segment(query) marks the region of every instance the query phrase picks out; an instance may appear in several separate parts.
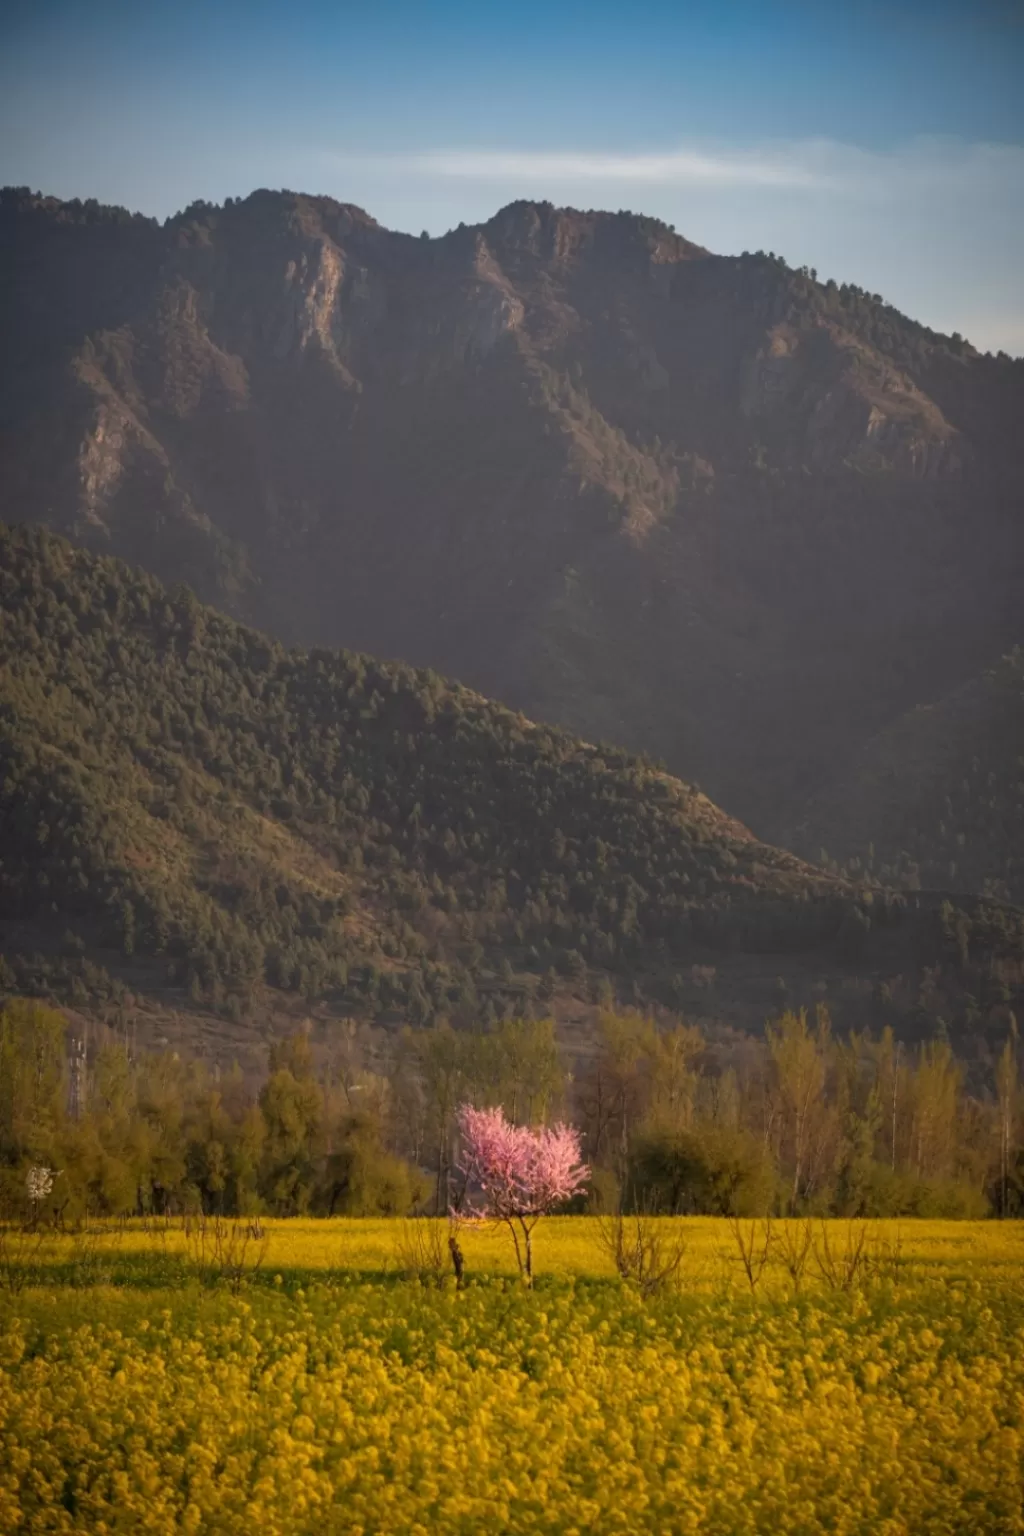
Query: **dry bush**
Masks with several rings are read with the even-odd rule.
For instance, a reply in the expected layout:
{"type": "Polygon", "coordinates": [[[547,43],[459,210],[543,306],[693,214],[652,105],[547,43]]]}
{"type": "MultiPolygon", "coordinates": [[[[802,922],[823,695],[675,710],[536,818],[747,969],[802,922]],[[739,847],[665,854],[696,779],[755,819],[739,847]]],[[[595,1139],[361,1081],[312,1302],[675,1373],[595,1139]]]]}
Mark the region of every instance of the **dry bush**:
{"type": "Polygon", "coordinates": [[[237,1294],[246,1282],[259,1272],[265,1257],[269,1238],[259,1218],[210,1216],[202,1214],[184,1217],[183,1224],[186,1251],[191,1267],[204,1284],[212,1285],[224,1280],[233,1294],[237,1294]]]}
{"type": "Polygon", "coordinates": [[[871,1279],[896,1281],[904,1272],[906,1267],[902,1232],[898,1229],[895,1236],[890,1239],[876,1232],[869,1248],[867,1259],[867,1271],[871,1279]]]}
{"type": "Polygon", "coordinates": [[[109,1276],[108,1261],[112,1251],[123,1239],[123,1229],[104,1229],[95,1224],[91,1226],[86,1222],[69,1231],[65,1238],[65,1246],[68,1251],[67,1283],[77,1288],[103,1283],[109,1276]]]}
{"type": "Polygon", "coordinates": [[[172,1234],[178,1230],[175,1217],[169,1213],[160,1214],[148,1213],[139,1219],[138,1230],[145,1234],[151,1245],[163,1253],[167,1251],[172,1234]]]}
{"type": "Polygon", "coordinates": [[[870,1273],[871,1251],[868,1242],[868,1229],[865,1222],[852,1220],[847,1223],[842,1238],[835,1229],[830,1237],[829,1227],[836,1229],[840,1224],[821,1219],[817,1236],[813,1244],[813,1254],[818,1275],[830,1290],[849,1291],[868,1278],[870,1273]]]}
{"type": "Polygon", "coordinates": [[[424,1284],[444,1288],[450,1266],[454,1273],[457,1288],[461,1290],[464,1279],[464,1258],[458,1238],[460,1222],[450,1218],[446,1226],[439,1218],[417,1215],[405,1219],[402,1223],[396,1246],[396,1255],[400,1269],[409,1278],[415,1278],[424,1284]]]}
{"type": "Polygon", "coordinates": [[[18,1224],[0,1219],[0,1292],[16,1295],[31,1281],[47,1241],[47,1232],[38,1230],[25,1230],[18,1224]]]}
{"type": "Polygon", "coordinates": [[[423,1216],[411,1216],[402,1221],[396,1244],[396,1256],[400,1268],[407,1277],[417,1279],[426,1284],[433,1284],[439,1288],[443,1286],[448,1267],[446,1233],[440,1219],[423,1216]]]}
{"type": "Polygon", "coordinates": [[[647,1212],[639,1211],[627,1216],[621,1213],[598,1218],[598,1233],[601,1246],[611,1259],[621,1280],[637,1290],[642,1297],[651,1297],[676,1283],[688,1248],[687,1236],[679,1230],[671,1237],[647,1212]]]}
{"type": "Polygon", "coordinates": [[[807,1268],[813,1252],[814,1237],[813,1226],[809,1218],[798,1222],[792,1221],[782,1223],[776,1233],[775,1240],[779,1261],[788,1276],[794,1296],[800,1293],[807,1268]]]}
{"type": "Polygon", "coordinates": [[[728,1226],[736,1247],[741,1265],[751,1293],[755,1293],[772,1257],[776,1241],[776,1231],[771,1217],[745,1219],[735,1216],[727,1217],[728,1226]]]}

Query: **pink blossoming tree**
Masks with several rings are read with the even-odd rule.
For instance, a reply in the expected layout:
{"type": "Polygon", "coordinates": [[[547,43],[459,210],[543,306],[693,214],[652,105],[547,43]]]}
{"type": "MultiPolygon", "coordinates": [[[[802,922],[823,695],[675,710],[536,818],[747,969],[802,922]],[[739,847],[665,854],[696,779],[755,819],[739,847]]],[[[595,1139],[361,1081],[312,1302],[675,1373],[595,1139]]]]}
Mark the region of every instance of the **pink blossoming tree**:
{"type": "Polygon", "coordinates": [[[550,1127],[520,1127],[507,1121],[501,1108],[477,1109],[465,1103],[457,1112],[461,1149],[457,1165],[463,1181],[463,1196],[458,1209],[459,1217],[504,1222],[512,1234],[520,1275],[528,1285],[533,1283],[532,1233],[541,1217],[580,1191],[589,1176],[589,1168],[582,1162],[579,1132],[563,1123],[550,1127]]]}

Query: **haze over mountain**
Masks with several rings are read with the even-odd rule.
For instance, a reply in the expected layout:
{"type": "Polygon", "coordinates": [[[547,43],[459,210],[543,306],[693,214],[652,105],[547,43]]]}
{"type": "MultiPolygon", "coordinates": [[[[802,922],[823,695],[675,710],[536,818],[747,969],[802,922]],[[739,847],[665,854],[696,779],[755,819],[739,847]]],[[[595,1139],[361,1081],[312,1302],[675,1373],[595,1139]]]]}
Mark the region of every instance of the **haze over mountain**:
{"type": "MultiPolygon", "coordinates": [[[[292,644],[351,647],[437,669],[584,738],[652,752],[763,836],[846,856],[874,840],[879,863],[900,863],[900,818],[884,833],[844,808],[852,764],[909,712],[958,694],[1021,640],[1024,363],[978,355],[958,338],[939,337],[866,295],[788,268],[767,254],[717,258],[653,219],[521,203],[434,241],[389,232],[360,210],[322,198],[264,191],[221,208],[198,204],[162,225],[117,211],[8,191],[0,203],[0,299],[6,347],[0,365],[0,470],[4,518],[42,522],[95,549],[120,554],[292,644]]],[[[958,862],[951,889],[1006,881],[1006,847],[958,862]]]]}
{"type": "Polygon", "coordinates": [[[1019,648],[933,705],[921,706],[903,716],[854,754],[844,778],[810,802],[801,823],[787,834],[785,842],[817,858],[823,850],[844,864],[851,876],[864,875],[887,883],[964,891],[985,891],[1024,906],[1024,655],[1019,648]]]}
{"type": "Polygon", "coordinates": [[[593,748],[425,672],[349,653],[288,651],[173,589],[40,530],[0,528],[0,989],[52,993],[86,1010],[117,1009],[129,994],[176,1016],[165,1026],[179,1039],[206,1017],[204,1048],[223,1053],[258,1040],[259,1025],[292,1008],[399,1023],[480,1022],[504,1013],[553,1008],[564,1018],[619,999],[755,1029],[780,1001],[829,1001],[838,1025],[898,1023],[907,1037],[944,1025],[979,1046],[999,1032],[1024,980],[1024,913],[865,891],[761,843],[695,789],[618,750],[593,748]]]}

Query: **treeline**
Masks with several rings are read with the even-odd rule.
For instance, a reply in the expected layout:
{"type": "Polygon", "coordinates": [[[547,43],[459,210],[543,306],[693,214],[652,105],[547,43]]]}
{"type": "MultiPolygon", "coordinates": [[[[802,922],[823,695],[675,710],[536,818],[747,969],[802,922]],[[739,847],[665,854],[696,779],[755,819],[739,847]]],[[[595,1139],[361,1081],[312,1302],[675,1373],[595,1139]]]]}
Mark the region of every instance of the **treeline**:
{"type": "Polygon", "coordinates": [[[571,1061],[560,1047],[552,1020],[506,1020],[489,1029],[434,1028],[383,1033],[349,1021],[316,1047],[305,1032],[271,1043],[262,1083],[168,1052],[136,1055],[116,1033],[95,1027],[90,1041],[70,1037],[64,1015],[37,1002],[14,998],[0,1010],[0,1195],[7,1218],[72,1222],[88,1214],[200,1211],[229,1214],[395,1214],[446,1210],[454,1194],[457,1106],[500,1104],[513,1122],[531,1124],[566,1118],[581,1128],[593,1178],[579,1209],[698,1214],[818,1213],[857,1216],[1024,1216],[1024,1107],[1014,1025],[987,1078],[968,1089],[964,1065],[941,1037],[908,1050],[893,1035],[836,1037],[826,1010],[781,1013],[763,1035],[710,1041],[692,1024],[659,1027],[642,1013],[604,1013],[591,1048],[571,1061]]]}
{"type": "Polygon", "coordinates": [[[38,213],[59,224],[77,224],[133,226],[154,231],[159,228],[159,222],[155,218],[131,211],[119,205],[102,204],[95,198],[62,200],[33,190],[29,187],[8,185],[0,188],[0,215],[38,213]]]}
{"type": "Polygon", "coordinates": [[[578,1102],[599,1189],[627,1204],[660,1211],[721,1214],[814,1213],[856,1216],[967,1216],[1024,1214],[1024,1151],[1016,1024],[1012,1017],[1005,1046],[983,1081],[968,1092],[966,1068],[944,1036],[908,1048],[887,1029],[879,1035],[834,1033],[826,1007],[814,1012],[786,1010],[767,1024],[763,1039],[746,1038],[714,1047],[690,1024],[659,1031],[639,1014],[609,1015],[602,1020],[599,1053],[579,1082],[578,1102]]]}
{"type": "MultiPolygon", "coordinates": [[[[900,312],[880,295],[848,282],[838,283],[833,279],[819,280],[817,269],[808,266],[790,267],[781,254],[744,251],[739,260],[748,271],[758,271],[776,285],[776,292],[788,299],[783,318],[801,327],[809,327],[823,319],[836,322],[904,367],[919,366],[937,351],[959,358],[978,358],[979,354],[959,333],[942,334],[900,312]]],[[[1013,362],[1006,353],[999,353],[999,361],[1013,362]]]]}

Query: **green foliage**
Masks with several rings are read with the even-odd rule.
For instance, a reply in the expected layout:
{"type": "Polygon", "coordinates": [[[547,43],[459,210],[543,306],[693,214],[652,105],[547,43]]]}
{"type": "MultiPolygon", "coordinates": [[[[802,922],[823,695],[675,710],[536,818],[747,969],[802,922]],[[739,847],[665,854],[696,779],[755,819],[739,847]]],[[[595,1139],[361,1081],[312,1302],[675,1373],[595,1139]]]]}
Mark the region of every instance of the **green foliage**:
{"type": "MultiPolygon", "coordinates": [[[[815,900],[815,879],[805,865],[743,837],[697,792],[620,751],[584,745],[559,731],[535,725],[434,674],[345,653],[287,651],[199,604],[185,587],[170,591],[110,559],[97,559],[37,530],[0,530],[0,914],[61,937],[64,955],[43,958],[68,991],[116,985],[86,969],[85,947],[113,969],[149,962],[145,984],[169,986],[192,1003],[237,1010],[263,985],[427,1022],[442,1013],[475,1015],[483,987],[497,1017],[529,991],[522,972],[558,968],[580,987],[589,968],[632,974],[672,945],[812,943],[833,937],[843,921],[844,897],[815,900]]],[[[7,961],[22,988],[32,979],[32,956],[7,940],[7,961]]]]}
{"type": "Polygon", "coordinates": [[[771,1212],[775,1203],[777,1175],[771,1159],[749,1130],[703,1127],[698,1131],[655,1131],[640,1137],[630,1171],[629,1201],[643,1210],[668,1214],[706,1214],[726,1216],[751,1216],[771,1212]]]}
{"type": "Polygon", "coordinates": [[[317,1070],[306,1034],[275,1040],[270,1049],[266,1077],[257,1094],[238,1072],[210,1074],[205,1065],[166,1051],[136,1057],[110,1031],[100,1031],[88,1053],[67,1049],[65,1016],[30,1000],[14,999],[0,1007],[0,1220],[28,1215],[26,1174],[32,1166],[52,1170],[54,1183],[39,1214],[63,1227],[86,1217],[197,1211],[215,1215],[246,1215],[262,1211],[288,1216],[312,1210],[332,1214],[406,1214],[425,1193],[421,1178],[384,1140],[386,1117],[380,1101],[356,1115],[317,1070]]]}
{"type": "Polygon", "coordinates": [[[330,1215],[367,1216],[375,1215],[394,1216],[406,1215],[424,1196],[426,1189],[424,1182],[415,1176],[408,1163],[388,1152],[381,1143],[380,1124],[370,1115],[351,1115],[341,1128],[338,1149],[327,1156],[324,1180],[317,1203],[318,1211],[330,1215]]]}
{"type": "Polygon", "coordinates": [[[316,1182],[317,1166],[322,1149],[322,1103],[320,1090],[310,1075],[297,1076],[286,1066],[274,1067],[272,1062],[271,1073],[260,1094],[260,1106],[265,1130],[260,1169],[260,1188],[271,1209],[283,1215],[300,1215],[309,1208],[316,1182]]]}
{"type": "Polygon", "coordinates": [[[446,1024],[391,1035],[351,1021],[315,1043],[308,1028],[271,1042],[262,1083],[168,1051],[138,1054],[115,1032],[92,1025],[88,1048],[68,1037],[63,1015],[29,1000],[12,999],[0,1009],[0,1217],[76,1226],[87,1215],[405,1215],[414,1210],[446,1211],[457,1194],[455,1121],[460,1104],[500,1105],[515,1124],[569,1122],[579,1126],[594,1178],[576,1209],[740,1217],[773,1214],[970,1217],[1018,1210],[1024,1163],[1024,1102],[1013,1029],[989,1078],[968,1092],[964,1064],[941,1037],[907,1051],[891,1035],[835,1037],[827,1013],[783,1012],[759,1041],[716,1041],[692,1024],[661,1025],[639,1013],[604,1013],[591,1049],[570,1061],[549,1020],[509,1019],[487,1028],[455,1030],[446,1024]],[[43,1203],[32,1203],[27,1174],[35,1167],[55,1174],[43,1203]]]}
{"type": "Polygon", "coordinates": [[[0,1009],[0,1165],[20,1159],[43,1162],[62,1118],[65,1096],[65,1043],[66,1021],[61,1013],[29,1000],[13,999],[0,1009]]]}
{"type": "Polygon", "coordinates": [[[833,1214],[856,1218],[906,1215],[968,1217],[1016,1209],[1018,1153],[1024,1142],[1024,1103],[1012,1033],[997,1066],[967,1092],[965,1066],[944,1038],[926,1040],[910,1051],[887,1030],[879,1038],[857,1033],[837,1039],[826,1008],[819,1005],[812,1020],[804,1011],[785,1011],[768,1024],[764,1040],[735,1050],[690,1026],[662,1029],[639,1014],[603,1015],[595,1053],[578,1076],[574,1103],[595,1172],[592,1209],[729,1216],[833,1214]]]}

